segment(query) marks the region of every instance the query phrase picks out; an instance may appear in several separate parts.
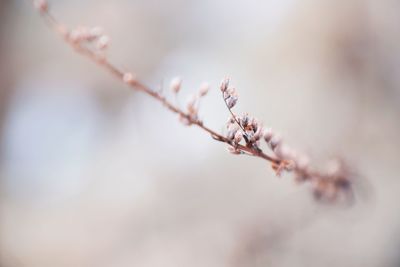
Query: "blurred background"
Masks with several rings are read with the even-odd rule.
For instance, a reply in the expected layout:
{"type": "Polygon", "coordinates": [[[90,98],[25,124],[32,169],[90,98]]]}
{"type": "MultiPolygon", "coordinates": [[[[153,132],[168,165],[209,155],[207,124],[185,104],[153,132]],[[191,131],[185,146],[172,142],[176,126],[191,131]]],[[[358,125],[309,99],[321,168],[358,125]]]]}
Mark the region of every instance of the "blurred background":
{"type": "Polygon", "coordinates": [[[322,167],[331,157],[342,156],[360,174],[355,184],[357,199],[353,206],[325,205],[314,201],[307,185],[297,186],[289,174],[277,179],[266,162],[254,158],[230,155],[223,144],[216,142],[197,128],[182,126],[175,115],[144,95],[131,90],[86,59],[76,54],[48,28],[27,0],[1,0],[0,5],[0,266],[102,266],[155,266],[365,266],[400,266],[400,182],[399,177],[400,151],[400,2],[395,0],[358,0],[344,1],[292,0],[189,1],[185,0],[155,1],[55,0],[50,2],[54,14],[68,26],[102,26],[112,39],[108,55],[115,64],[135,73],[152,88],[167,87],[171,78],[178,75],[184,78],[181,103],[206,80],[213,87],[202,104],[199,116],[212,128],[221,131],[228,117],[217,87],[222,77],[229,76],[240,95],[237,113],[248,112],[282,133],[289,144],[310,154],[316,165],[322,167]]]}

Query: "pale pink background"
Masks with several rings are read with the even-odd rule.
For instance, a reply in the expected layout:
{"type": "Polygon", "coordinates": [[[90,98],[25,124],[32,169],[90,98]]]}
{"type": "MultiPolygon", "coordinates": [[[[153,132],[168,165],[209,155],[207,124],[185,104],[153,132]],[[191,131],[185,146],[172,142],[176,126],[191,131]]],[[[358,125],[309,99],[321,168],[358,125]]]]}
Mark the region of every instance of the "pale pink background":
{"type": "Polygon", "coordinates": [[[211,84],[212,90],[203,103],[200,113],[206,124],[218,130],[222,129],[228,115],[216,88],[220,80],[228,75],[239,92],[238,112],[248,112],[282,133],[289,144],[310,154],[318,167],[335,155],[344,156],[360,175],[355,184],[357,203],[350,207],[320,205],[313,200],[308,187],[295,185],[290,174],[276,179],[266,162],[257,159],[230,155],[224,146],[197,129],[182,126],[175,115],[168,113],[157,103],[143,95],[132,91],[90,62],[76,54],[52,33],[27,1],[1,0],[0,12],[0,266],[91,266],[102,267],[147,266],[151,267],[202,266],[293,266],[390,267],[400,265],[400,179],[400,75],[400,5],[397,1],[381,0],[324,1],[314,0],[220,0],[120,1],[88,0],[50,1],[54,13],[68,25],[102,26],[112,38],[109,56],[116,64],[134,72],[150,86],[157,87],[179,74],[184,80],[181,102],[205,80],[211,84]]]}

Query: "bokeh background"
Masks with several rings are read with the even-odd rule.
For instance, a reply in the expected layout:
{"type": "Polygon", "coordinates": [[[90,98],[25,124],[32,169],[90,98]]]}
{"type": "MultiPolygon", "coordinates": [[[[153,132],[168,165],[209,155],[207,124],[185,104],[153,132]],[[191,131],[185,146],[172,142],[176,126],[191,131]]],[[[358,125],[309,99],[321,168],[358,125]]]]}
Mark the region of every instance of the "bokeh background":
{"type": "Polygon", "coordinates": [[[307,185],[297,186],[291,176],[276,178],[266,163],[254,158],[230,155],[224,146],[197,129],[182,126],[176,117],[151,99],[128,88],[92,63],[76,54],[44,24],[28,0],[0,0],[0,267],[37,266],[142,266],[146,267],[187,266],[339,266],[400,266],[400,137],[400,2],[395,0],[320,1],[316,0],[211,0],[127,1],[86,0],[50,1],[53,13],[68,26],[102,26],[112,38],[109,56],[117,65],[137,73],[145,83],[155,88],[167,87],[171,78],[178,75],[184,78],[181,103],[206,80],[213,89],[203,102],[200,113],[206,124],[217,130],[222,129],[228,117],[217,88],[219,81],[228,75],[240,94],[237,112],[248,112],[282,133],[288,143],[310,154],[316,167],[322,167],[331,157],[342,156],[359,174],[355,184],[357,200],[352,206],[325,205],[314,201],[307,185]]]}

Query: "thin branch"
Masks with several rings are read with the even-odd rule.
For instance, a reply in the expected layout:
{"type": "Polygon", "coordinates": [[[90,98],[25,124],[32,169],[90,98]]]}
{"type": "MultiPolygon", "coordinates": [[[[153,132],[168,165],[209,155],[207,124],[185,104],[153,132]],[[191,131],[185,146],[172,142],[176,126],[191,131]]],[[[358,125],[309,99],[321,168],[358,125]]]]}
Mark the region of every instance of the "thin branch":
{"type": "MultiPolygon", "coordinates": [[[[279,176],[283,170],[293,172],[298,182],[310,181],[313,186],[314,194],[317,198],[331,201],[337,199],[342,192],[347,197],[352,194],[351,185],[349,178],[349,173],[343,164],[337,166],[335,171],[324,173],[315,171],[310,168],[306,157],[287,148],[279,136],[270,131],[265,131],[255,118],[249,118],[247,114],[239,119],[232,110],[238,99],[235,89],[229,87],[229,79],[224,79],[220,87],[224,102],[230,114],[240,130],[232,126],[231,122],[228,122],[229,133],[225,136],[207,127],[197,116],[198,108],[196,101],[207,93],[208,89],[203,88],[186,112],[171,102],[160,92],[153,90],[137,79],[132,73],[123,71],[108,60],[104,52],[108,45],[108,36],[104,35],[98,28],[79,28],[75,30],[69,30],[55,18],[50,11],[46,0],[31,0],[49,26],[57,33],[78,53],[88,58],[99,66],[104,68],[108,72],[119,80],[124,82],[133,89],[144,93],[159,102],[171,112],[177,114],[188,125],[194,125],[211,135],[214,140],[228,144],[231,152],[235,154],[244,154],[260,158],[270,162],[272,167],[279,176]],[[259,142],[263,139],[268,144],[275,156],[268,155],[261,150],[259,142]],[[242,137],[245,141],[245,145],[240,143],[242,137]]],[[[180,82],[174,85],[174,91],[177,95],[180,88],[180,82]]]]}

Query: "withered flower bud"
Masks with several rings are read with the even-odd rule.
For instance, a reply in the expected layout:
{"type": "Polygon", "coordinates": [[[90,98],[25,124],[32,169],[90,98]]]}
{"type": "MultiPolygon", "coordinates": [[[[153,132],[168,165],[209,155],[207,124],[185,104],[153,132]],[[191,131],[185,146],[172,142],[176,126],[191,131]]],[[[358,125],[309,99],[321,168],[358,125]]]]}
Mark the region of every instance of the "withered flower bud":
{"type": "Polygon", "coordinates": [[[230,96],[226,99],[226,103],[229,109],[233,108],[236,105],[238,98],[234,96],[230,96]]]}
{"type": "Polygon", "coordinates": [[[234,137],[234,141],[236,144],[240,143],[241,139],[242,141],[243,133],[239,130],[238,130],[235,135],[234,137]]]}
{"type": "Polygon", "coordinates": [[[226,79],[223,79],[220,86],[220,90],[223,92],[224,92],[228,89],[229,83],[229,78],[224,78],[226,79]]]}

